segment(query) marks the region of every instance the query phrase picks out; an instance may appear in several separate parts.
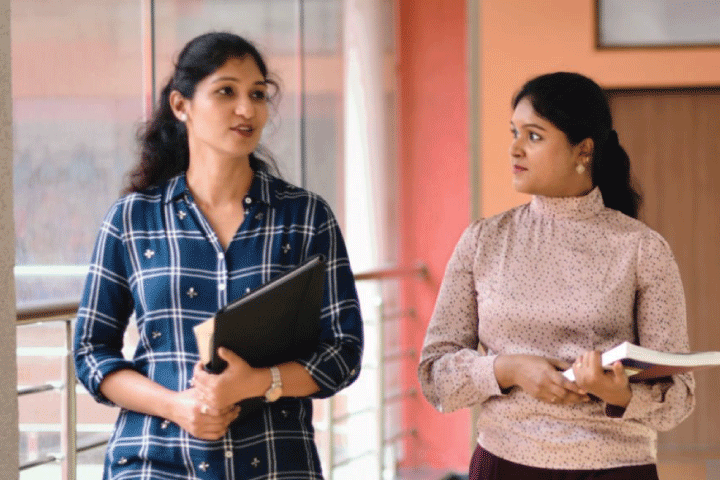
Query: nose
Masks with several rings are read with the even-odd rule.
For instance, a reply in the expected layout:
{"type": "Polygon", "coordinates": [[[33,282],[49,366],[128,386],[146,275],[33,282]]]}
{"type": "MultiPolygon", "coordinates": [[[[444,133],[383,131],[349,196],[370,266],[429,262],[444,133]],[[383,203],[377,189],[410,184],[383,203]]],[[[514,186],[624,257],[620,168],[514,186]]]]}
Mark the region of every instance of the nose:
{"type": "Polygon", "coordinates": [[[235,110],[235,112],[237,115],[247,119],[253,118],[255,114],[255,109],[254,105],[252,101],[249,97],[245,96],[241,96],[238,100],[235,110]]]}
{"type": "Polygon", "coordinates": [[[509,151],[510,156],[514,158],[516,158],[522,156],[523,151],[522,150],[521,140],[518,136],[518,138],[513,138],[510,144],[509,151]]]}

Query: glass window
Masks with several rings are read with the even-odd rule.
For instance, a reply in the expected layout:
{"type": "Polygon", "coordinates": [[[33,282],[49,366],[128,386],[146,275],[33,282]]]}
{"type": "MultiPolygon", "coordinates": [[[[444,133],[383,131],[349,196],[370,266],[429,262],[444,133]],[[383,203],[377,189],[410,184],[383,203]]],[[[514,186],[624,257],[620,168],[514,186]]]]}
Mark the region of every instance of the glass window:
{"type": "Polygon", "coordinates": [[[11,4],[12,40],[12,74],[14,157],[14,201],[16,232],[16,291],[19,304],[52,299],[78,298],[86,268],[101,218],[118,195],[125,173],[134,159],[136,130],[142,110],[140,6],[138,0],[81,0],[48,2],[43,0],[14,0],[11,4]]]}
{"type": "Polygon", "coordinates": [[[720,2],[708,1],[679,2],[675,0],[598,0],[598,39],[600,47],[645,46],[680,46],[703,45],[720,45],[720,2]]]}

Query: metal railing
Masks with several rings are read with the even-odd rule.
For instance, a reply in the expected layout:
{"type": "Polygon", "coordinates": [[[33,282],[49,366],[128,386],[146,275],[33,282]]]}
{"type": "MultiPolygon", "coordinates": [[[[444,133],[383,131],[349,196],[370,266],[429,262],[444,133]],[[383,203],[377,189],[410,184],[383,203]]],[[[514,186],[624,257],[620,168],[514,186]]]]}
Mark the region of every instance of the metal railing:
{"type": "MultiPolygon", "coordinates": [[[[73,334],[73,322],[78,306],[76,302],[67,302],[61,304],[22,308],[17,311],[17,326],[60,321],[65,323],[64,351],[62,366],[62,374],[63,380],[59,382],[51,382],[40,385],[18,389],[18,396],[30,395],[48,391],[57,390],[63,391],[61,406],[61,448],[58,454],[47,454],[37,459],[20,464],[19,471],[46,464],[58,462],[62,464],[63,480],[74,480],[76,476],[78,447],[77,442],[77,433],[76,380],[72,350],[73,334]]],[[[86,445],[81,448],[86,449],[86,445]]]]}
{"type": "MultiPolygon", "coordinates": [[[[384,478],[385,447],[413,433],[414,429],[406,430],[386,438],[385,419],[385,408],[387,404],[415,396],[417,392],[412,388],[394,395],[386,396],[384,371],[387,362],[413,359],[417,353],[412,350],[377,356],[377,364],[372,366],[377,370],[377,397],[373,406],[357,411],[348,412],[335,416],[335,397],[330,397],[328,416],[329,460],[328,478],[332,480],[335,469],[371,455],[378,455],[378,479],[384,478]],[[375,412],[378,447],[339,460],[335,460],[335,425],[355,416],[375,412]]],[[[63,391],[61,406],[61,447],[58,453],[47,454],[20,464],[19,471],[53,463],[61,463],[62,480],[75,480],[77,473],[77,454],[106,445],[109,437],[77,445],[77,404],[76,381],[72,349],[73,335],[73,326],[78,306],[77,301],[67,301],[61,303],[19,307],[17,311],[17,326],[55,322],[63,322],[65,327],[64,350],[62,365],[62,380],[26,387],[18,387],[18,397],[53,391],[63,391]]],[[[375,281],[414,276],[423,279],[427,278],[427,269],[422,263],[412,268],[396,268],[380,269],[355,275],[356,281],[375,281]]],[[[383,301],[377,304],[376,343],[381,346],[385,344],[383,322],[415,317],[415,310],[385,314],[383,301]]]]}

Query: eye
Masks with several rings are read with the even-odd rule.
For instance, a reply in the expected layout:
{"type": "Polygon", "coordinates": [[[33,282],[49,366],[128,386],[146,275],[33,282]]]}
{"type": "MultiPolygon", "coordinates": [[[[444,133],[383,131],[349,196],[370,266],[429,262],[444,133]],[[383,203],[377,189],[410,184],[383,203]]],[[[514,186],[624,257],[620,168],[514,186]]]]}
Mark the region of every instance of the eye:
{"type": "Polygon", "coordinates": [[[511,128],[510,131],[513,138],[516,139],[518,136],[518,130],[514,128],[511,128]]]}
{"type": "Polygon", "coordinates": [[[532,141],[537,141],[542,140],[542,137],[536,133],[534,132],[530,132],[528,138],[532,141]]]}
{"type": "Polygon", "coordinates": [[[226,96],[231,96],[235,93],[234,92],[233,88],[229,86],[227,86],[220,88],[218,91],[219,94],[226,96]]]}
{"type": "Polygon", "coordinates": [[[256,90],[251,93],[251,97],[256,100],[260,101],[264,101],[267,100],[267,94],[268,93],[263,90],[256,90]]]}

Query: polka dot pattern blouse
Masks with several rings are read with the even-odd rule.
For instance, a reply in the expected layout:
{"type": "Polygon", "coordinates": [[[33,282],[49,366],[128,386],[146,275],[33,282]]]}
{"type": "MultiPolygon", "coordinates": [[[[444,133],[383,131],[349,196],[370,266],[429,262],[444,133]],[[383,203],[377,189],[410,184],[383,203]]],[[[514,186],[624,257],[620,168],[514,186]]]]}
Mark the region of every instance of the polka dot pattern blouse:
{"type": "Polygon", "coordinates": [[[607,416],[604,403],[597,401],[575,405],[555,405],[537,400],[518,388],[500,391],[492,365],[499,354],[530,354],[571,362],[584,352],[593,349],[603,351],[625,341],[668,352],[688,352],[684,294],[676,262],[665,239],[642,223],[604,206],[599,188],[585,196],[560,198],[534,196],[530,203],[473,224],[464,232],[448,264],[425,339],[418,376],[426,398],[440,411],[448,412],[479,404],[478,441],[485,449],[506,460],[541,468],[596,469],[656,462],[656,431],[671,429],[688,416],[694,405],[694,380],[690,373],[660,381],[632,384],[633,398],[621,418],[607,416]]]}

